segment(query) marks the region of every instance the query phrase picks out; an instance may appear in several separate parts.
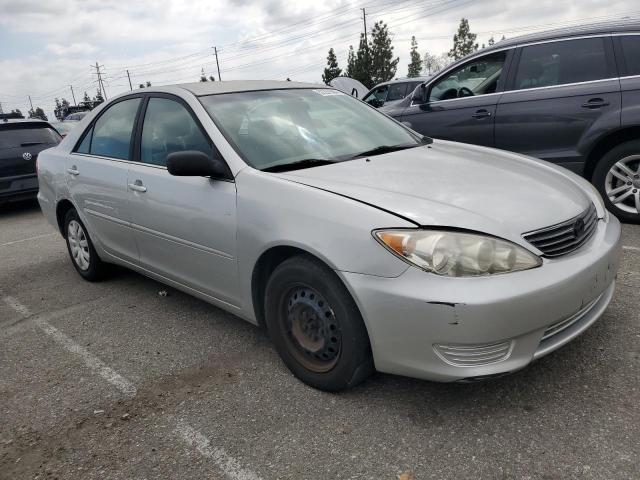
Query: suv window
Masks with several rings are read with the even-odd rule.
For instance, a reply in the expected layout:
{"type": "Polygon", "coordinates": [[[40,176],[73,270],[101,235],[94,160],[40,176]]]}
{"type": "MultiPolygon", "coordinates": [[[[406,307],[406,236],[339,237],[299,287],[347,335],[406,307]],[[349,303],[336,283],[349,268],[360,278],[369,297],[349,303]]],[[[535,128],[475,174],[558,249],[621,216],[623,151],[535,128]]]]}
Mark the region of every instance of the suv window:
{"type": "Polygon", "coordinates": [[[166,166],[167,156],[171,153],[188,150],[200,151],[210,156],[213,154],[211,142],[207,138],[186,108],[176,101],[163,98],[151,98],[148,103],[144,119],[141,142],[141,162],[154,165],[166,166]]]}
{"type": "Polygon", "coordinates": [[[640,75],[640,35],[635,35],[631,36],[624,36],[620,38],[621,46],[622,44],[623,55],[626,66],[626,75],[640,75]]]}
{"type": "Polygon", "coordinates": [[[87,137],[93,135],[90,141],[89,152],[93,155],[97,155],[121,159],[129,159],[129,154],[133,128],[141,98],[133,98],[127,100],[121,101],[109,107],[97,120],[93,128],[93,132],[88,132],[77,150],[81,153],[85,153],[80,150],[85,146],[85,141],[87,137]]]}
{"type": "Polygon", "coordinates": [[[604,38],[587,38],[581,39],[553,42],[523,47],[515,79],[514,90],[522,89],[560,85],[604,79],[610,77],[604,38]]]}
{"type": "Polygon", "coordinates": [[[394,83],[389,85],[389,88],[387,96],[386,101],[393,101],[403,99],[406,95],[406,91],[408,83],[394,83]]]}
{"type": "Polygon", "coordinates": [[[27,126],[16,124],[6,128],[0,128],[0,149],[16,148],[42,144],[57,145],[61,140],[61,136],[54,130],[47,125],[27,126]]]}
{"type": "Polygon", "coordinates": [[[383,105],[387,98],[387,94],[389,87],[388,85],[383,85],[385,86],[378,87],[364,98],[363,101],[374,106],[379,106],[383,105]]]}
{"type": "Polygon", "coordinates": [[[498,82],[502,73],[506,57],[506,51],[502,51],[475,59],[450,72],[436,82],[431,90],[429,101],[447,100],[472,96],[484,95],[496,92],[498,82]]]}

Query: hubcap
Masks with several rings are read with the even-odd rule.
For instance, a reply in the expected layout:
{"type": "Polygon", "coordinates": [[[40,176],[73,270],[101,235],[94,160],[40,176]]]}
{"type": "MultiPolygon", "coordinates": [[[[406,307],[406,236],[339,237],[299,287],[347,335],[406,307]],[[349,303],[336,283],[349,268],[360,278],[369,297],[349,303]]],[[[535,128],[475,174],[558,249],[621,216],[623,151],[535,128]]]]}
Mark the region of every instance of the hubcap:
{"type": "Polygon", "coordinates": [[[74,261],[79,268],[84,271],[88,269],[90,264],[90,255],[87,237],[82,227],[79,222],[72,220],[68,226],[68,232],[67,232],[71,255],[74,261]]]}
{"type": "Polygon", "coordinates": [[[337,363],[341,349],[341,333],[338,322],[330,305],[319,293],[310,287],[298,286],[291,289],[284,298],[287,337],[289,349],[296,359],[308,369],[320,373],[328,371],[337,363]]]}
{"type": "Polygon", "coordinates": [[[640,155],[633,155],[621,159],[610,168],[605,180],[605,190],[609,199],[615,207],[627,213],[640,214],[640,155]]]}

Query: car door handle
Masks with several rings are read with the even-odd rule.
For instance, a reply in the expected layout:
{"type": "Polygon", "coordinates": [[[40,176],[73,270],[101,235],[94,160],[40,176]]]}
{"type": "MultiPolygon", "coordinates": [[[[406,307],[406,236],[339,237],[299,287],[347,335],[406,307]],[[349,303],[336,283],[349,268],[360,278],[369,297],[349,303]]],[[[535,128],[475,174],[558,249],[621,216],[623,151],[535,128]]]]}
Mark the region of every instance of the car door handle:
{"type": "Polygon", "coordinates": [[[472,114],[472,117],[478,119],[486,118],[491,116],[491,112],[487,111],[489,110],[481,109],[472,114]]]}
{"type": "Polygon", "coordinates": [[[79,171],[75,165],[70,168],[67,169],[67,172],[72,175],[76,176],[79,175],[79,171]]]}
{"type": "Polygon", "coordinates": [[[584,108],[593,109],[601,108],[609,105],[609,102],[608,102],[601,98],[593,98],[595,99],[590,99],[589,101],[582,104],[583,109],[584,108]]]}
{"type": "Polygon", "coordinates": [[[133,183],[129,183],[128,186],[131,190],[143,193],[147,191],[147,189],[142,183],[142,181],[138,180],[137,180],[133,183]]]}

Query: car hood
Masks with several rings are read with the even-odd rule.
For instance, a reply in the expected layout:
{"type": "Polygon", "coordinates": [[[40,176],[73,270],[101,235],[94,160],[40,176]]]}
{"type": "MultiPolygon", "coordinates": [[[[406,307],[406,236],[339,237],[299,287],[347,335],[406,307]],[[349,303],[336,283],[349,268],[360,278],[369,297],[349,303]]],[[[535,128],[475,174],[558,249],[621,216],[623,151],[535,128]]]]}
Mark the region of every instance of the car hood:
{"type": "Polygon", "coordinates": [[[351,198],[391,212],[422,226],[444,226],[468,229],[497,235],[522,243],[522,233],[556,224],[578,215],[588,208],[591,201],[589,194],[580,185],[581,179],[568,171],[564,172],[546,162],[494,149],[444,141],[436,141],[431,145],[329,165],[278,174],[283,178],[351,198]]]}

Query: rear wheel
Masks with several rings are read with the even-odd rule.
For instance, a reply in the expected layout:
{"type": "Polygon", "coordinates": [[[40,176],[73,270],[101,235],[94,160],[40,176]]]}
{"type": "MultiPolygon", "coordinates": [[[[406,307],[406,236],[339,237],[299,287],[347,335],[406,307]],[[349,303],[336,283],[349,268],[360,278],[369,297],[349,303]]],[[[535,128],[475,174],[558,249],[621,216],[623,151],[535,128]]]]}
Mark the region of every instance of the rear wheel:
{"type": "Polygon", "coordinates": [[[77,272],[85,279],[89,281],[96,281],[101,279],[107,274],[108,266],[100,260],[94,248],[86,228],[80,219],[75,209],[71,208],[66,214],[64,224],[64,229],[65,237],[70,257],[77,272]]]}
{"type": "Polygon", "coordinates": [[[598,164],[593,175],[593,182],[603,198],[608,209],[622,221],[633,223],[640,223],[640,141],[635,140],[620,144],[607,153],[598,164]]]}
{"type": "Polygon", "coordinates": [[[314,259],[303,256],[297,256],[287,260],[277,267],[267,284],[265,300],[265,317],[269,334],[281,358],[294,375],[309,385],[322,390],[337,391],[354,386],[368,377],[373,372],[373,363],[368,336],[359,311],[348,291],[332,270],[314,259]]]}

